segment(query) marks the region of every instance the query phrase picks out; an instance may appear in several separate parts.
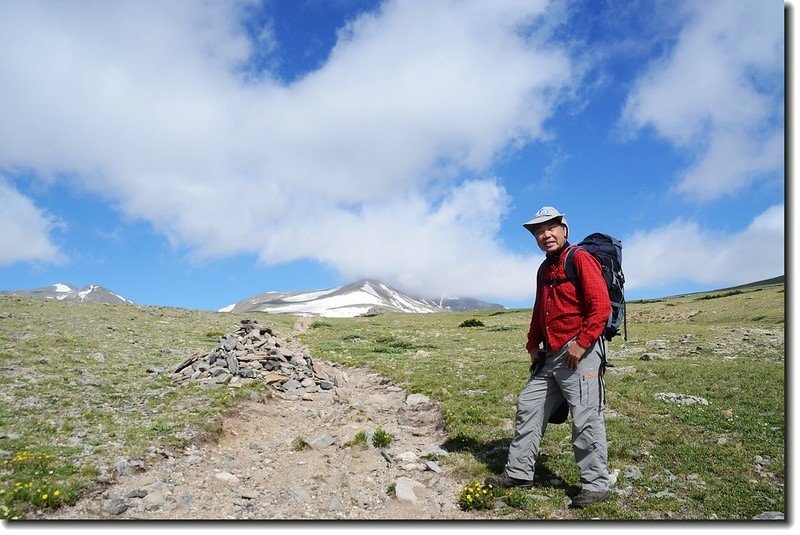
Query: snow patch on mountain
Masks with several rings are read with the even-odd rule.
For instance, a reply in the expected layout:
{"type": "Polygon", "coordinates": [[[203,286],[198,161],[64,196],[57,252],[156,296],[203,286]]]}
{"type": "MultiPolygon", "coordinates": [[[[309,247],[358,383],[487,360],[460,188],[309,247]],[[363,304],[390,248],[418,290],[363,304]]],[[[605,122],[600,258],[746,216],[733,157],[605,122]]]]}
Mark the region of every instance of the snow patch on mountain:
{"type": "Polygon", "coordinates": [[[369,280],[362,280],[352,284],[329,289],[299,292],[268,292],[227,306],[219,310],[220,312],[243,311],[256,311],[280,314],[311,315],[325,317],[354,317],[378,310],[413,313],[426,313],[441,312],[442,309],[424,301],[404,294],[380,282],[369,280]]]}
{"type": "Polygon", "coordinates": [[[369,279],[364,279],[348,285],[329,289],[294,292],[268,292],[222,307],[218,312],[243,312],[254,311],[278,314],[288,314],[327,317],[353,317],[379,311],[413,313],[432,313],[453,310],[468,310],[504,308],[500,305],[488,303],[474,299],[460,299],[456,298],[440,299],[438,305],[434,300],[410,296],[384,283],[369,279]]]}
{"type": "Polygon", "coordinates": [[[115,304],[135,304],[134,302],[99,285],[91,284],[79,289],[69,284],[63,283],[57,283],[50,286],[41,288],[26,290],[0,291],[0,295],[11,295],[24,296],[48,299],[53,299],[61,301],[82,303],[85,302],[115,304]]]}

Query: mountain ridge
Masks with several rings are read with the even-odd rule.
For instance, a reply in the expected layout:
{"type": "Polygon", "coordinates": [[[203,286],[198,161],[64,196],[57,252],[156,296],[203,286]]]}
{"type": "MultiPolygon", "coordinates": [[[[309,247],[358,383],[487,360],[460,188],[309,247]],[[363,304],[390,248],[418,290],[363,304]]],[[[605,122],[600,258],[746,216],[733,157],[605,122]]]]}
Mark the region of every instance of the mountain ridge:
{"type": "Polygon", "coordinates": [[[134,302],[102,286],[94,284],[87,285],[80,289],[70,284],[58,282],[50,286],[32,289],[22,290],[0,291],[0,295],[23,296],[58,300],[62,301],[82,303],[84,302],[118,304],[135,304],[134,302]]]}
{"type": "Polygon", "coordinates": [[[484,302],[471,298],[444,298],[434,299],[411,296],[375,279],[362,279],[340,287],[308,291],[290,292],[267,292],[250,297],[219,309],[219,312],[232,312],[255,311],[282,314],[315,315],[326,317],[350,317],[379,312],[432,313],[459,310],[505,309],[502,305],[484,302]]]}

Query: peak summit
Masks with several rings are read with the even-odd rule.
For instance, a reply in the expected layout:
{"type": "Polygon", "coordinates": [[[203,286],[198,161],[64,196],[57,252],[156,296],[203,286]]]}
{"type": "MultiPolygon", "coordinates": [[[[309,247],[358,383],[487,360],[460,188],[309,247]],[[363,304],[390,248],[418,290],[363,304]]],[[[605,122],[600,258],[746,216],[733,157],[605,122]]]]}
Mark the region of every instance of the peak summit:
{"type": "MultiPolygon", "coordinates": [[[[462,309],[457,306],[453,306],[457,299],[449,299],[447,307],[432,300],[411,296],[375,279],[362,279],[344,286],[328,289],[299,292],[267,292],[238,302],[218,310],[222,312],[234,311],[239,312],[256,311],[282,314],[315,315],[325,317],[353,317],[377,311],[415,313],[430,313],[462,309]]],[[[489,308],[503,308],[499,305],[493,305],[472,299],[470,303],[481,303],[486,306],[470,307],[466,309],[489,308]]]]}

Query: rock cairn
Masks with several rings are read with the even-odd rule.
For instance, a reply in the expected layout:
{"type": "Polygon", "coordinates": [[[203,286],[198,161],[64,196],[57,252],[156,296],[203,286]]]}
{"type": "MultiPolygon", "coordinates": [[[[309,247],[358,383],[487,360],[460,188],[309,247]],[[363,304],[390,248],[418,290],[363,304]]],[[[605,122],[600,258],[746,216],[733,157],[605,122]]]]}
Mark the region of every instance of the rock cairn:
{"type": "Polygon", "coordinates": [[[293,394],[300,394],[331,390],[337,385],[337,378],[329,378],[320,366],[315,364],[306,348],[293,348],[275,335],[269,326],[260,325],[256,320],[241,320],[241,326],[233,333],[221,336],[218,346],[208,353],[194,353],[182,361],[173,371],[174,381],[178,383],[198,382],[204,388],[236,387],[261,380],[275,390],[293,394]]]}

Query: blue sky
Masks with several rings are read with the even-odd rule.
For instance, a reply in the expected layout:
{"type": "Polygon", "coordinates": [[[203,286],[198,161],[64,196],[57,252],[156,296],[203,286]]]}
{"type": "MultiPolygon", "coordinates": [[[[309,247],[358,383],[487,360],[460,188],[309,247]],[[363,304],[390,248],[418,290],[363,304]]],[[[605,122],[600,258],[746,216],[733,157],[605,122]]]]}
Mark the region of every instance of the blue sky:
{"type": "Polygon", "coordinates": [[[730,286],[784,274],[785,247],[784,72],[784,4],[773,0],[641,1],[432,1],[288,0],[205,2],[44,2],[0,1],[0,290],[35,288],[57,283],[100,284],[138,303],[214,310],[263,291],[325,289],[369,276],[419,296],[473,296],[513,307],[530,307],[541,252],[521,225],[545,204],[567,213],[573,242],[595,230],[621,238],[629,300],[730,286]]]}

